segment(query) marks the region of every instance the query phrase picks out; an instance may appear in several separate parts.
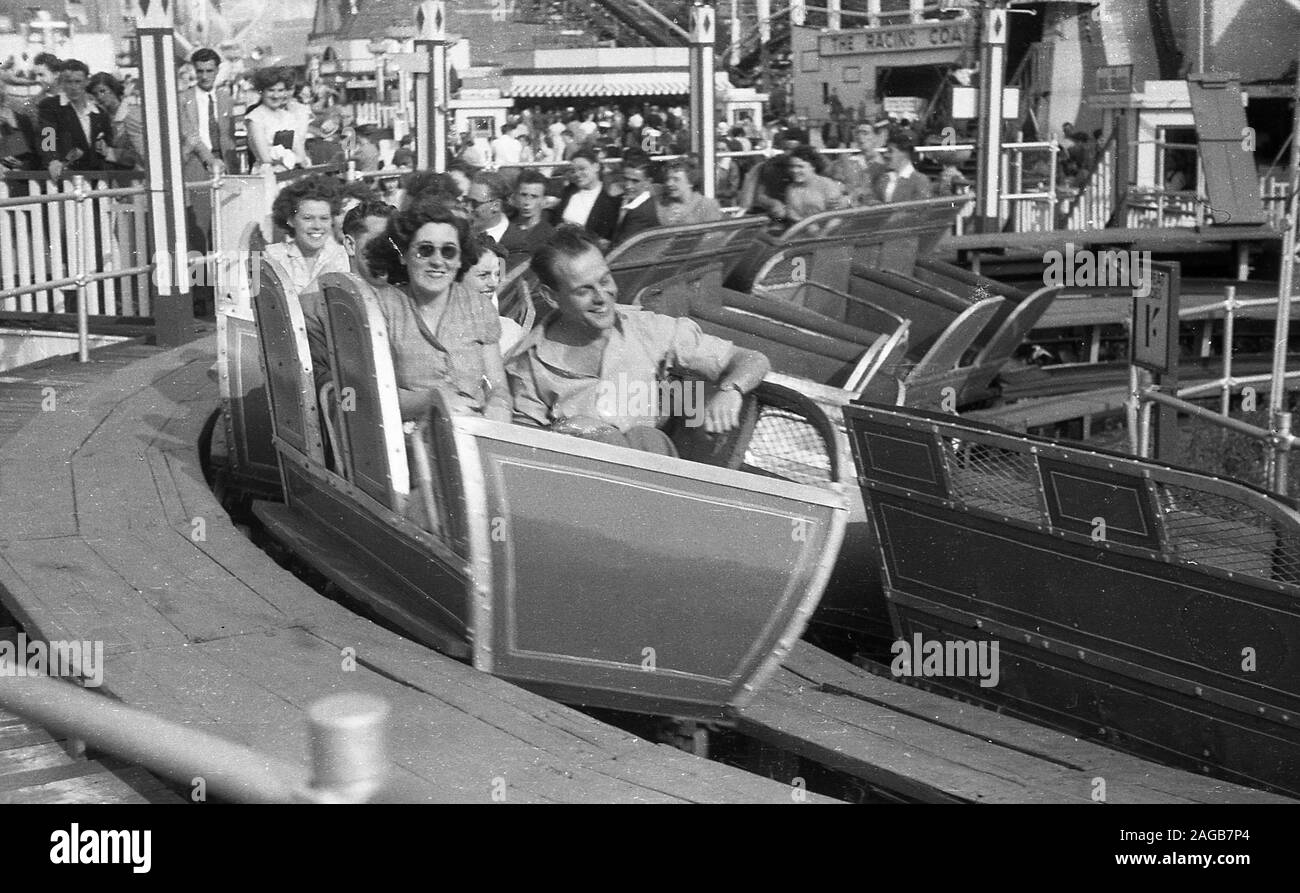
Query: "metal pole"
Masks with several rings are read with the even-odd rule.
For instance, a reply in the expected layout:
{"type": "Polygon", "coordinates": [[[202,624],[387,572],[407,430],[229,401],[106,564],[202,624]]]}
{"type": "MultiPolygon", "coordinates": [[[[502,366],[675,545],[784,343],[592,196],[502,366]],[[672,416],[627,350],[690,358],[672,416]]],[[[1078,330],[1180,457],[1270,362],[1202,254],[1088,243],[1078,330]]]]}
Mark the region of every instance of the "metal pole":
{"type": "Polygon", "coordinates": [[[447,66],[446,13],[444,0],[425,0],[416,7],[416,53],[425,55],[428,61],[428,71],[416,73],[416,143],[417,165],[418,169],[445,172],[447,165],[447,66]]]}
{"type": "Polygon", "coordinates": [[[81,174],[73,177],[73,192],[78,233],[73,248],[75,255],[76,273],[78,348],[79,361],[85,363],[89,361],[88,338],[88,320],[89,276],[93,267],[93,245],[94,223],[87,195],[89,188],[86,178],[81,174]]]}
{"type": "Polygon", "coordinates": [[[1223,377],[1224,381],[1221,399],[1221,411],[1223,416],[1230,417],[1231,408],[1233,357],[1233,348],[1235,333],[1236,286],[1225,286],[1225,299],[1226,303],[1223,340],[1222,344],[1223,360],[1223,377]]]}
{"type": "Polygon", "coordinates": [[[340,694],[327,697],[309,706],[308,714],[311,736],[312,772],[307,799],[319,803],[361,803],[371,799],[384,785],[387,768],[385,757],[383,727],[390,708],[382,698],[363,694],[340,694]]]}
{"type": "Polygon", "coordinates": [[[144,141],[148,154],[147,180],[150,206],[149,224],[155,268],[173,275],[154,275],[157,292],[153,307],[157,344],[166,347],[177,346],[189,340],[193,332],[193,302],[189,287],[189,277],[175,274],[189,261],[184,200],[184,184],[180,154],[180,133],[174,43],[173,4],[154,2],[137,10],[137,31],[140,55],[140,74],[144,127],[144,141]]]}
{"type": "Polygon", "coordinates": [[[1129,364],[1129,393],[1126,405],[1126,414],[1130,452],[1136,455],[1140,455],[1139,417],[1141,405],[1141,394],[1139,376],[1139,367],[1129,364]]]}
{"type": "Polygon", "coordinates": [[[1003,82],[1005,77],[1005,52],[1007,37],[1007,11],[1004,7],[992,6],[984,11],[980,80],[979,123],[978,145],[979,149],[975,220],[977,231],[988,233],[999,231],[999,178],[1001,170],[1001,151],[1003,82]]]}
{"type": "Polygon", "coordinates": [[[715,95],[716,91],[714,54],[716,13],[713,6],[697,2],[691,7],[690,24],[690,39],[691,135],[699,165],[700,187],[703,195],[712,198],[716,191],[715,95]]]}
{"type": "Polygon", "coordinates": [[[740,49],[741,33],[740,10],[740,0],[730,0],[730,42],[729,65],[734,68],[740,64],[740,49]]]}
{"type": "MultiPolygon", "coordinates": [[[[1295,102],[1290,163],[1291,167],[1290,185],[1287,201],[1280,270],[1270,397],[1270,427],[1275,435],[1290,435],[1290,414],[1283,411],[1286,401],[1285,379],[1287,352],[1290,328],[1290,306],[1294,285],[1294,269],[1296,262],[1298,216],[1300,196],[1300,76],[1296,82],[1294,97],[1295,102]]],[[[1285,455],[1280,455],[1276,465],[1274,479],[1286,486],[1285,455]]]]}

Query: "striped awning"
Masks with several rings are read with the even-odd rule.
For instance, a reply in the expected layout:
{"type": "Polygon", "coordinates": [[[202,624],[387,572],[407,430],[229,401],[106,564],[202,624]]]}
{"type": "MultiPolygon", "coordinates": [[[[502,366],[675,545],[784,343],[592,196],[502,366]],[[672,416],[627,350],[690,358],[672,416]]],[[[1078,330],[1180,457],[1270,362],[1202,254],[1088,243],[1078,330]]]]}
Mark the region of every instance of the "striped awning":
{"type": "MultiPolygon", "coordinates": [[[[607,97],[634,96],[664,96],[685,95],[690,93],[689,72],[648,71],[636,72],[523,74],[510,76],[508,85],[503,93],[514,97],[527,98],[607,97]]],[[[716,85],[719,92],[726,92],[731,87],[725,74],[720,74],[716,85]]]]}

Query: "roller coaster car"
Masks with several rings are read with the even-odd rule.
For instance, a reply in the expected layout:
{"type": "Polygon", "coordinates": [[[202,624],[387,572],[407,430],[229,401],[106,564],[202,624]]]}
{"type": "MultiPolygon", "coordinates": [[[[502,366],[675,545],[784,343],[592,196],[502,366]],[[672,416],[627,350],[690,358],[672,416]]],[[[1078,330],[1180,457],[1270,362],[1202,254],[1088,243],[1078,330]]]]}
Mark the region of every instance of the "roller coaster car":
{"type": "MultiPolygon", "coordinates": [[[[835,430],[814,404],[778,386],[764,386],[746,408],[746,425],[699,461],[658,456],[525,427],[448,414],[441,401],[404,441],[385,325],[367,284],[343,273],[323,276],[334,389],[322,435],[301,310],[272,261],[264,260],[256,306],[286,504],[256,503],[255,510],[273,536],[379,617],[414,639],[557,699],[588,705],[683,717],[716,718],[747,701],[797,640],[820,597],[841,543],[847,518],[846,493],[839,482],[843,458],[835,430]],[[336,461],[325,464],[326,443],[336,461]]],[[[689,452],[694,438],[685,430],[678,441],[689,452]]]]}
{"type": "MultiPolygon", "coordinates": [[[[1044,288],[1030,294],[926,257],[950,227],[967,199],[943,198],[886,206],[825,212],[803,220],[774,241],[764,235],[751,218],[644,232],[611,253],[607,261],[620,289],[620,299],[666,314],[691,316],[706,331],[768,354],[781,381],[834,411],[857,398],[947,410],[990,396],[994,378],[1057,294],[1058,288],[1044,288]]],[[[525,269],[518,269],[504,292],[502,307],[526,307],[537,286],[525,269]]]]}
{"type": "Polygon", "coordinates": [[[876,405],[859,405],[844,411],[864,499],[870,508],[894,634],[902,641],[997,642],[1001,659],[997,684],[984,688],[973,678],[949,674],[925,680],[931,685],[1156,759],[1237,782],[1300,796],[1300,517],[1292,502],[1247,485],[1117,453],[1069,447],[944,415],[876,405]]]}

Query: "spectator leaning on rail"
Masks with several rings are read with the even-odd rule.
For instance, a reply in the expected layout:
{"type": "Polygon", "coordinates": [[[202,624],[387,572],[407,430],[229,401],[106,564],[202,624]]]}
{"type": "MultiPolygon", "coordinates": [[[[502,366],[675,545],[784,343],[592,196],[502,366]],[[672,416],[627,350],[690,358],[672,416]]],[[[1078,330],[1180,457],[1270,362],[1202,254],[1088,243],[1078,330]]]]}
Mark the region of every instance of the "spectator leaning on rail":
{"type": "Polygon", "coordinates": [[[270,166],[274,171],[282,171],[307,165],[306,141],[312,116],[310,107],[298,103],[292,96],[295,79],[291,70],[286,68],[258,69],[254,76],[254,86],[261,94],[261,102],[246,115],[248,141],[254,164],[270,166]]]}
{"type": "Polygon", "coordinates": [[[499,350],[501,326],[494,306],[476,289],[471,292],[461,280],[479,259],[466,221],[441,203],[423,199],[391,219],[384,235],[371,241],[366,256],[373,272],[385,275],[389,285],[378,290],[379,306],[387,324],[402,418],[406,420],[422,419],[432,404],[435,392],[442,392],[453,412],[482,415],[500,421],[510,421],[511,400],[499,350]]]}
{"type": "Polygon", "coordinates": [[[695,374],[718,386],[703,408],[703,425],[710,434],[730,431],[739,424],[745,394],[759,385],[770,367],[765,356],[704,333],[692,319],[670,317],[618,304],[618,289],[601,252],[590,235],[573,225],[559,228],[551,241],[533,256],[532,267],[539,280],[542,296],[555,310],[506,357],[517,421],[608,443],[675,456],[673,444],[658,427],[665,419],[662,404],[657,414],[638,412],[633,391],[658,393],[659,383],[671,368],[695,374]]]}
{"type": "Polygon", "coordinates": [[[338,211],[341,199],[339,185],[333,178],[314,174],[289,183],[282,189],[272,205],[272,217],[275,224],[288,233],[284,241],[267,246],[266,255],[280,264],[289,275],[292,283],[299,295],[313,290],[320,275],[329,272],[348,272],[350,268],[347,253],[333,236],[333,216],[338,211]]]}
{"type": "Polygon", "coordinates": [[[88,96],[87,89],[90,73],[86,64],[74,58],[63,62],[60,77],[63,93],[45,98],[39,105],[39,150],[52,179],[61,179],[65,170],[84,171],[103,171],[108,165],[102,151],[112,140],[112,123],[110,117],[88,96]]]}
{"type": "Polygon", "coordinates": [[[721,209],[717,201],[695,191],[697,167],[690,159],[679,159],[668,163],[665,168],[665,181],[663,190],[656,207],[659,222],[665,226],[676,226],[714,222],[722,219],[721,209]]]}
{"type": "Polygon", "coordinates": [[[143,124],[140,107],[123,102],[124,85],[113,75],[101,72],[90,77],[88,91],[97,103],[110,117],[112,124],[112,139],[100,149],[110,167],[125,170],[142,169],[145,164],[143,149],[143,124]]]}

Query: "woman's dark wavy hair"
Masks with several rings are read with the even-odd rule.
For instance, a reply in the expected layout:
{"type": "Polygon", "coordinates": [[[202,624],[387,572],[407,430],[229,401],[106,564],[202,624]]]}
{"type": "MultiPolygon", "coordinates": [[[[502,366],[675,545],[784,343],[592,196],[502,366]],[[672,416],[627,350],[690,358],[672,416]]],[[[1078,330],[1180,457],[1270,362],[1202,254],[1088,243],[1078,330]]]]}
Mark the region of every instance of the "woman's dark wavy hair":
{"type": "Polygon", "coordinates": [[[826,162],[824,157],[811,146],[801,144],[792,149],[788,153],[788,157],[792,159],[796,158],[801,159],[807,162],[814,168],[814,172],[818,175],[824,175],[826,168],[826,162]]]}
{"type": "Polygon", "coordinates": [[[284,187],[277,196],[272,205],[272,217],[275,225],[285,230],[290,230],[289,220],[297,211],[302,202],[312,200],[328,202],[332,216],[337,215],[341,209],[342,191],[340,182],[334,177],[323,174],[315,174],[293,181],[284,187]]]}
{"type": "Polygon", "coordinates": [[[104,72],[99,72],[91,76],[87,84],[87,92],[93,95],[93,91],[100,86],[107,86],[110,91],[120,100],[124,97],[124,85],[120,80],[111,74],[104,72]]]}
{"type": "Polygon", "coordinates": [[[461,253],[460,267],[455,276],[455,281],[460,281],[469,268],[475,265],[479,258],[477,246],[471,236],[468,222],[454,213],[447,205],[433,199],[421,199],[390,219],[385,233],[373,239],[367,248],[365,260],[374,274],[384,276],[391,285],[404,286],[409,278],[405,263],[405,256],[417,232],[428,223],[446,224],[455,228],[461,253]]]}
{"type": "Polygon", "coordinates": [[[256,70],[252,77],[254,89],[260,92],[264,92],[278,83],[283,83],[291,91],[295,91],[297,86],[297,78],[293,70],[287,67],[269,67],[256,70]]]}

